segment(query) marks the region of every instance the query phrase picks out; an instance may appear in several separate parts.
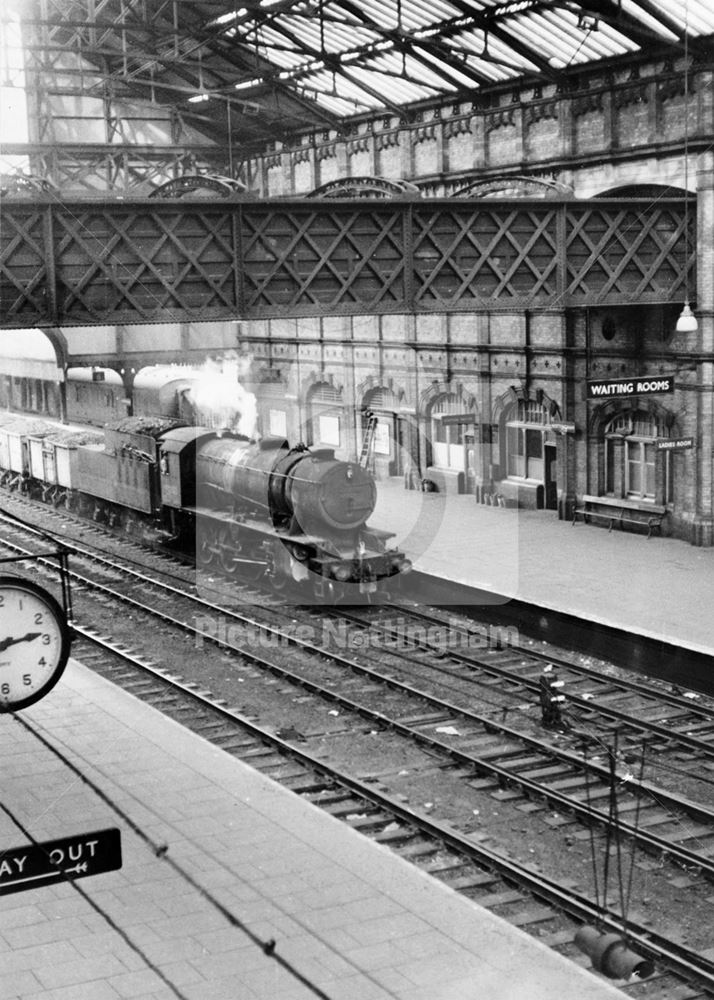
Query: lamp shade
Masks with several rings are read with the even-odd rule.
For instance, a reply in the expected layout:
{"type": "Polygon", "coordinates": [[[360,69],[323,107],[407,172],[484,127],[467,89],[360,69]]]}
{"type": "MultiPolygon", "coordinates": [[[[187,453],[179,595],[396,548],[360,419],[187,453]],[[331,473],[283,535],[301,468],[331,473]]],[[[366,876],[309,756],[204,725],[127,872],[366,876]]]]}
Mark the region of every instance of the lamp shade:
{"type": "Polygon", "coordinates": [[[697,331],[698,327],[698,323],[696,318],[692,312],[688,302],[685,303],[676,324],[676,332],[681,333],[692,333],[697,331]]]}

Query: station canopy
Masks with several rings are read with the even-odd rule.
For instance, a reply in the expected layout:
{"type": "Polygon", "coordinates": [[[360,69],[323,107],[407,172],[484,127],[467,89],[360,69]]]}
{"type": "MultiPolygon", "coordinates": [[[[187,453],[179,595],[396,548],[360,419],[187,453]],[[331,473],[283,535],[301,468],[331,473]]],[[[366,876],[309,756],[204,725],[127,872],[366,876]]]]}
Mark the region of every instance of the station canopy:
{"type": "Polygon", "coordinates": [[[118,99],[156,103],[173,109],[186,122],[217,143],[236,142],[259,146],[309,128],[345,132],[346,123],[362,115],[397,115],[401,120],[436,101],[475,99],[481,89],[522,80],[523,85],[572,78],[583,66],[646,52],[656,58],[679,58],[686,43],[692,58],[711,60],[714,28],[713,0],[506,0],[208,0],[20,0],[19,7],[26,43],[46,76],[49,66],[69,92],[79,85],[71,76],[71,54],[90,70],[96,94],[101,86],[118,99]]]}

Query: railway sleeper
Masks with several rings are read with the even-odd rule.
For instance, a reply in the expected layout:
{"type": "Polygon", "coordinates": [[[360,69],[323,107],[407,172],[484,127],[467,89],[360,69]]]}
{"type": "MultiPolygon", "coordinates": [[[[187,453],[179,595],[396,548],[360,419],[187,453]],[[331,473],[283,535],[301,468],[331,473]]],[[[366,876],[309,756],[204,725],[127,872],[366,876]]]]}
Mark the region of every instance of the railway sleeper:
{"type": "Polygon", "coordinates": [[[517,927],[528,927],[531,925],[544,923],[553,919],[554,915],[552,908],[535,904],[528,908],[518,913],[509,913],[507,918],[509,923],[517,927]]]}
{"type": "MultiPolygon", "coordinates": [[[[672,978],[665,973],[660,976],[651,977],[647,978],[647,997],[656,1000],[652,987],[657,986],[658,990],[658,996],[665,1000],[705,1000],[711,995],[694,986],[689,986],[685,984],[676,984],[672,982],[672,978]]],[[[630,993],[634,996],[640,995],[634,991],[634,984],[630,988],[626,985],[618,987],[625,993],[630,993]]]]}
{"type": "Polygon", "coordinates": [[[445,852],[442,848],[434,859],[422,866],[424,872],[437,876],[446,875],[451,875],[454,877],[459,877],[469,874],[473,874],[470,862],[466,861],[462,856],[456,855],[452,855],[447,851],[445,852]]]}
{"type": "MultiPolygon", "coordinates": [[[[695,734],[698,736],[709,736],[714,734],[714,727],[712,724],[711,720],[703,720],[695,723],[683,723],[682,726],[688,735],[695,734]]],[[[669,722],[670,718],[665,721],[669,722]]]]}
{"type": "Polygon", "coordinates": [[[587,776],[581,773],[577,774],[570,773],[570,774],[558,779],[548,782],[545,787],[550,790],[565,790],[573,788],[576,789],[587,784],[588,780],[587,776]]]}
{"type": "Polygon", "coordinates": [[[572,947],[572,954],[583,954],[576,951],[573,944],[574,933],[572,927],[555,930],[551,932],[547,932],[539,937],[541,943],[552,949],[556,949],[562,953],[566,951],[570,954],[572,947]]]}
{"type": "Polygon", "coordinates": [[[239,734],[233,733],[232,735],[222,736],[217,736],[213,738],[217,745],[226,752],[236,755],[236,751],[238,751],[254,745],[254,741],[252,738],[243,736],[239,734]]]}
{"type": "Polygon", "coordinates": [[[336,805],[340,803],[350,803],[350,809],[347,811],[356,811],[361,808],[363,808],[363,804],[348,790],[328,784],[323,784],[319,779],[315,779],[316,789],[315,793],[305,796],[308,800],[322,806],[328,805],[332,803],[336,805]]]}
{"type": "Polygon", "coordinates": [[[583,788],[570,793],[571,798],[579,802],[597,799],[601,799],[609,797],[611,793],[610,789],[606,784],[598,785],[589,785],[585,784],[583,788]]]}
{"type": "Polygon", "coordinates": [[[166,691],[165,687],[156,685],[152,686],[143,686],[127,684],[125,686],[130,692],[140,694],[142,698],[151,699],[152,705],[176,700],[176,695],[166,691]]]}
{"type": "Polygon", "coordinates": [[[511,757],[507,758],[508,764],[509,767],[518,768],[520,772],[528,772],[530,777],[529,768],[537,766],[542,763],[543,759],[542,755],[534,756],[529,754],[525,754],[520,757],[511,757]]]}
{"type": "Polygon", "coordinates": [[[515,903],[524,903],[524,892],[516,889],[506,889],[497,893],[488,894],[479,898],[479,904],[490,910],[515,903]]]}
{"type": "Polygon", "coordinates": [[[414,861],[431,856],[437,853],[439,849],[439,844],[433,841],[427,841],[421,840],[408,844],[399,850],[400,856],[407,860],[414,861]]]}
{"type": "Polygon", "coordinates": [[[505,761],[511,758],[517,759],[517,757],[523,753],[523,747],[515,745],[510,746],[506,743],[491,742],[482,744],[480,749],[477,743],[475,747],[472,741],[465,745],[459,744],[460,749],[468,748],[469,752],[474,751],[478,754],[479,759],[485,761],[494,760],[505,761]]]}
{"type": "Polygon", "coordinates": [[[473,778],[467,781],[468,785],[475,790],[489,790],[498,786],[498,780],[494,777],[483,776],[485,777],[481,777],[473,778]]]}
{"type": "Polygon", "coordinates": [[[180,696],[175,692],[167,690],[154,694],[151,699],[151,706],[157,708],[172,708],[175,706],[178,708],[180,696]]]}
{"type": "Polygon", "coordinates": [[[298,795],[316,803],[320,801],[319,797],[328,791],[328,787],[313,775],[303,770],[296,771],[293,776],[289,775],[281,779],[281,783],[289,790],[298,795]]]}
{"type": "Polygon", "coordinates": [[[517,790],[506,787],[502,787],[497,790],[490,793],[490,797],[498,801],[509,801],[523,798],[525,793],[521,789],[517,790]]]}
{"type": "MultiPolygon", "coordinates": [[[[684,844],[692,840],[700,840],[706,838],[711,838],[714,834],[711,825],[697,824],[688,823],[684,825],[677,826],[674,832],[677,842],[684,844]]],[[[670,839],[675,839],[673,834],[670,839]]],[[[673,821],[670,816],[669,822],[673,821]]]]}
{"type": "Polygon", "coordinates": [[[350,827],[361,832],[380,831],[384,831],[393,821],[393,816],[383,812],[373,813],[366,812],[361,814],[350,814],[344,815],[328,810],[332,816],[339,816],[346,821],[350,827]]]}
{"type": "Polygon", "coordinates": [[[504,747],[503,741],[490,734],[486,734],[479,736],[472,736],[465,740],[460,740],[459,744],[459,748],[470,752],[487,752],[491,750],[504,747]]]}
{"type": "Polygon", "coordinates": [[[231,731],[231,727],[221,720],[209,719],[203,720],[192,724],[192,731],[200,734],[211,733],[211,740],[217,739],[224,735],[230,735],[231,731]]]}
{"type": "MultiPolygon", "coordinates": [[[[529,780],[560,776],[564,777],[572,773],[567,767],[562,764],[554,764],[547,766],[543,766],[532,770],[528,769],[524,771],[529,780]]],[[[540,761],[542,764],[542,757],[540,761]]]]}
{"type": "Polygon", "coordinates": [[[277,776],[285,765],[287,761],[281,756],[277,754],[274,759],[266,761],[261,761],[258,767],[261,773],[268,775],[273,780],[278,780],[277,776]]]}
{"type": "Polygon", "coordinates": [[[398,847],[409,842],[420,835],[418,831],[408,827],[400,827],[394,820],[385,829],[374,837],[377,842],[381,844],[398,847]]]}
{"type": "MultiPolygon", "coordinates": [[[[654,805],[649,806],[640,802],[640,814],[637,821],[640,828],[647,828],[669,823],[677,823],[677,818],[670,813],[654,805]]],[[[629,812],[636,811],[638,807],[638,803],[636,799],[628,801],[618,801],[618,813],[623,814],[629,812]]]]}
{"type": "Polygon", "coordinates": [[[273,757],[276,752],[272,747],[265,746],[259,745],[261,746],[255,746],[251,749],[247,749],[235,756],[239,756],[242,760],[254,760],[260,758],[266,758],[273,757]]]}
{"type": "Polygon", "coordinates": [[[499,882],[498,876],[485,874],[467,874],[459,876],[455,878],[448,878],[448,871],[441,872],[433,872],[429,869],[425,869],[431,874],[433,874],[453,890],[466,893],[470,890],[476,890],[488,886],[496,886],[499,882]]]}
{"type": "Polygon", "coordinates": [[[356,821],[360,816],[377,818],[378,822],[388,822],[393,817],[387,817],[384,812],[376,808],[371,808],[352,797],[340,800],[331,802],[324,800],[320,800],[320,804],[321,808],[335,818],[349,818],[351,822],[356,821]]]}

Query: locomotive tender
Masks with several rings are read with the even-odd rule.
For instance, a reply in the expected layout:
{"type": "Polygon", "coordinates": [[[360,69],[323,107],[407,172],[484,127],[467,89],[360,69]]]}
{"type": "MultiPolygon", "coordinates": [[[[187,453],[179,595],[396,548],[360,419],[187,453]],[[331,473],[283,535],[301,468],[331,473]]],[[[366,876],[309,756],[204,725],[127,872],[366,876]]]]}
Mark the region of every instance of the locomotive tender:
{"type": "Polygon", "coordinates": [[[12,418],[0,426],[0,484],[28,492],[146,538],[149,534],[194,550],[199,566],[233,576],[246,564],[265,574],[279,591],[292,582],[308,588],[317,600],[359,599],[411,567],[403,553],[387,547],[388,533],[366,525],[376,502],[376,485],[370,473],[355,462],[336,460],[333,450],[290,446],[286,440],[272,437],[257,441],[167,418],[129,417],[107,426],[102,440],[96,432],[89,435],[12,418]]]}

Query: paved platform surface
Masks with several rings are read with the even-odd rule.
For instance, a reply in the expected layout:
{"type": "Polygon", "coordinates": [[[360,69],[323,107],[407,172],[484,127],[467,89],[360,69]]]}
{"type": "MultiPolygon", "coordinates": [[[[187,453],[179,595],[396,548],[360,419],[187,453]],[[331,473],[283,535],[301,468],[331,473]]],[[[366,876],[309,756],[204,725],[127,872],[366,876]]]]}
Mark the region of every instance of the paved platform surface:
{"type": "Polygon", "coordinates": [[[44,700],[14,718],[0,715],[0,748],[3,764],[0,846],[6,851],[29,843],[18,823],[38,842],[118,826],[122,837],[123,868],[79,880],[2,896],[0,908],[0,1000],[176,1000],[308,1000],[317,996],[337,1000],[552,1000],[553,996],[598,1000],[624,996],[614,986],[562,958],[244,765],[72,661],[59,685],[44,700]],[[262,945],[275,940],[274,954],[266,954],[262,945]],[[153,845],[167,845],[167,853],[158,857],[153,845]]]}
{"type": "Polygon", "coordinates": [[[695,547],[678,539],[650,537],[644,534],[558,520],[556,512],[521,510],[480,505],[472,496],[406,491],[400,478],[378,483],[377,507],[369,523],[396,533],[396,543],[409,555],[417,569],[436,576],[525,601],[709,653],[714,653],[714,549],[695,547]]]}

